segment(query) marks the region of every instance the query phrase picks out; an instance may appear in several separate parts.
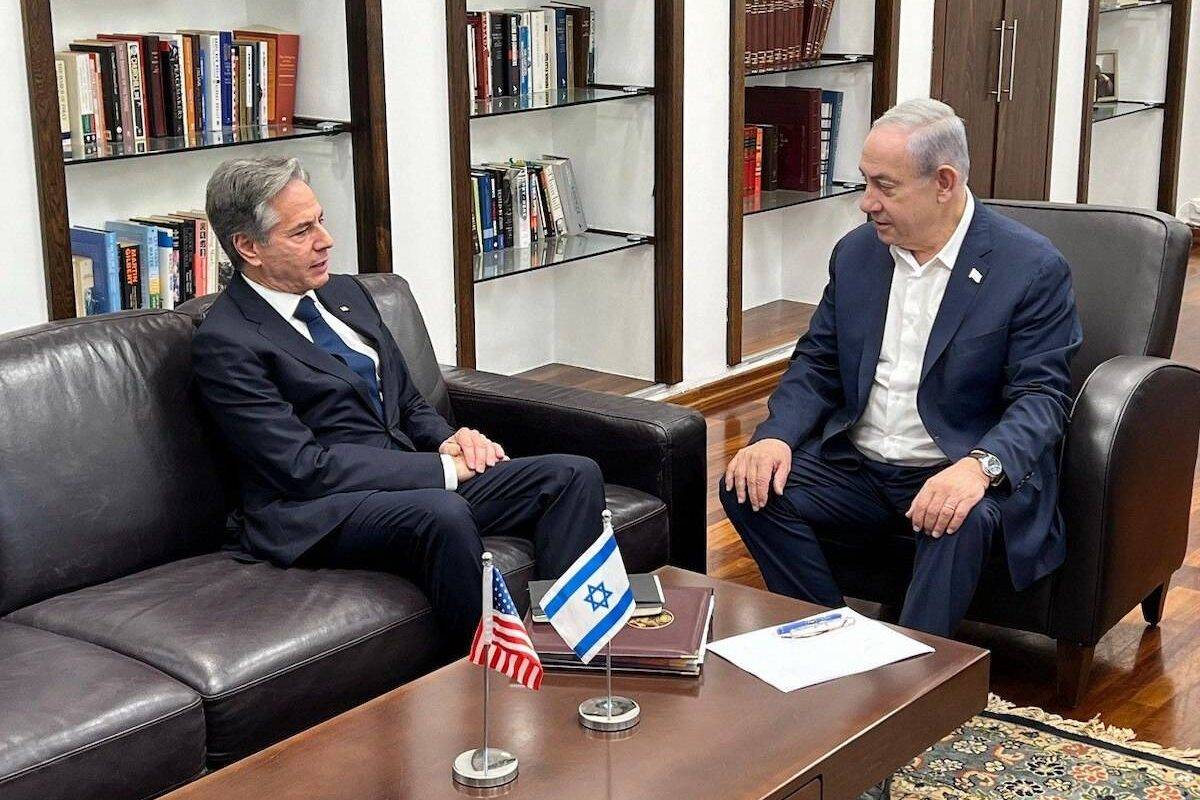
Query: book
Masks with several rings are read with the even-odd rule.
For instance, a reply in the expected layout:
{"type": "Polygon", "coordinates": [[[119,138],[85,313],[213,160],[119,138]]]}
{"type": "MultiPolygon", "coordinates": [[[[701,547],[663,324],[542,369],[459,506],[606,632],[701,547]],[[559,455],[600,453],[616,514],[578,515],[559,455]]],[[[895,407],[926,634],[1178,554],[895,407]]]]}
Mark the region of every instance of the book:
{"type": "Polygon", "coordinates": [[[843,99],[843,92],[838,91],[822,90],[822,111],[821,118],[822,140],[822,168],[823,186],[830,186],[834,179],[834,171],[836,164],[837,144],[840,127],[840,122],[843,99]]]}
{"type": "Polygon", "coordinates": [[[60,56],[55,56],[55,69],[56,91],[59,112],[60,142],[64,153],[69,153],[71,148],[71,126],[66,82],[67,66],[66,61],[60,56]]]}
{"type": "Polygon", "coordinates": [[[820,189],[820,121],[821,89],[800,87],[755,86],[746,88],[745,97],[746,109],[745,116],[747,125],[772,124],[778,129],[778,188],[814,192],[820,189]]]}
{"type": "Polygon", "coordinates": [[[95,53],[100,87],[100,91],[96,93],[97,99],[103,106],[104,140],[110,143],[121,143],[124,134],[121,119],[120,96],[118,90],[118,71],[116,47],[113,43],[100,40],[85,39],[71,42],[68,46],[71,51],[95,53]]]}
{"type": "Polygon", "coordinates": [[[571,160],[567,157],[551,155],[542,155],[541,164],[552,167],[554,179],[563,213],[566,235],[576,235],[586,232],[588,227],[571,160]]]}
{"type": "Polygon", "coordinates": [[[142,308],[141,291],[141,270],[139,246],[137,242],[118,238],[117,243],[117,259],[122,310],[134,310],[142,308]]]}
{"type": "Polygon", "coordinates": [[[120,239],[135,242],[139,249],[140,296],[143,303],[139,308],[158,309],[163,307],[160,274],[158,229],[144,224],[128,221],[107,221],[105,225],[105,229],[116,233],[120,239]]]}
{"type": "Polygon", "coordinates": [[[92,259],[93,293],[95,313],[115,312],[121,310],[120,279],[118,273],[117,248],[117,235],[113,232],[82,226],[71,226],[70,231],[71,248],[73,256],[83,256],[92,259]]]}
{"type": "MultiPolygon", "coordinates": [[[[661,613],[665,601],[660,580],[657,575],[645,573],[635,573],[628,576],[635,603],[634,616],[653,616],[661,613]]],[[[541,600],[555,581],[549,580],[531,580],[528,585],[530,600],[531,616],[534,622],[546,622],[547,618],[541,608],[541,600]]]]}
{"type": "Polygon", "coordinates": [[[89,54],[69,51],[58,53],[56,57],[62,60],[64,67],[65,96],[70,123],[69,134],[70,138],[69,149],[72,157],[81,157],[96,153],[98,149],[97,129],[98,125],[95,107],[95,99],[92,94],[92,63],[89,54]]]}
{"type": "Polygon", "coordinates": [[[79,255],[72,255],[72,262],[76,314],[77,318],[101,312],[97,307],[94,286],[93,259],[87,256],[79,255]]]}
{"type": "MultiPolygon", "coordinates": [[[[695,676],[699,675],[704,660],[714,607],[713,589],[701,587],[664,587],[663,613],[655,616],[632,618],[611,640],[612,666],[615,671],[648,672],[695,676]]],[[[601,655],[585,666],[549,623],[535,622],[531,619],[528,626],[531,641],[545,668],[574,669],[600,671],[605,670],[605,658],[601,655]]]]}

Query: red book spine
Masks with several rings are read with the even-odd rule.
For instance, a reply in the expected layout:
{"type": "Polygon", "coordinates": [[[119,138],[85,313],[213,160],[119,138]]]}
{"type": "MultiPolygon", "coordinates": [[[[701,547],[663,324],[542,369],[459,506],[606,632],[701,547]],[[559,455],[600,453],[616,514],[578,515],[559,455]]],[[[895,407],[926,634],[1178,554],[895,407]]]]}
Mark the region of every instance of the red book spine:
{"type": "Polygon", "coordinates": [[[278,33],[276,48],[276,107],[279,125],[294,125],[296,89],[298,70],[299,34],[278,33]]]}
{"type": "Polygon", "coordinates": [[[755,194],[754,181],[755,159],[755,150],[756,138],[754,126],[745,126],[743,144],[743,195],[751,195],[755,194]]]}
{"type": "Polygon", "coordinates": [[[763,130],[760,126],[755,126],[755,165],[754,188],[755,193],[760,193],[762,189],[763,144],[763,130]]]}

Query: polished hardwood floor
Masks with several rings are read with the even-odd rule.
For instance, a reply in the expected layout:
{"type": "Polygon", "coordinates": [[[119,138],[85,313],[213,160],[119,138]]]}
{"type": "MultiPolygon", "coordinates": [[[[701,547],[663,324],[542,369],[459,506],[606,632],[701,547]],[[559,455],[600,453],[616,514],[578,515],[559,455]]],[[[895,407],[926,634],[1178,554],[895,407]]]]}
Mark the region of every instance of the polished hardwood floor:
{"type": "Polygon", "coordinates": [[[518,374],[517,376],[562,386],[581,388],[613,394],[626,395],[654,385],[652,381],[615,374],[559,363],[550,363],[518,374]]]}
{"type": "Polygon", "coordinates": [[[776,348],[782,345],[795,343],[806,329],[812,314],[815,309],[815,305],[789,300],[780,300],[747,309],[743,313],[743,354],[749,356],[776,348]]]}
{"type": "MultiPolygon", "coordinates": [[[[1098,644],[1089,688],[1080,706],[1065,710],[1054,701],[1055,642],[1043,637],[968,623],[960,633],[961,639],[992,649],[992,691],[1020,705],[1034,705],[1083,721],[1100,713],[1106,723],[1133,729],[1139,738],[1174,747],[1200,747],[1200,471],[1193,492],[1189,549],[1184,565],[1174,576],[1161,626],[1148,629],[1138,609],[1132,612],[1098,644]]],[[[762,588],[759,572],[721,509],[716,493],[716,482],[734,453],[744,445],[758,423],[767,416],[765,396],[708,414],[709,503],[709,571],[711,575],[762,588]]],[[[1200,252],[1193,250],[1174,355],[1180,361],[1200,368],[1200,252]]]]}

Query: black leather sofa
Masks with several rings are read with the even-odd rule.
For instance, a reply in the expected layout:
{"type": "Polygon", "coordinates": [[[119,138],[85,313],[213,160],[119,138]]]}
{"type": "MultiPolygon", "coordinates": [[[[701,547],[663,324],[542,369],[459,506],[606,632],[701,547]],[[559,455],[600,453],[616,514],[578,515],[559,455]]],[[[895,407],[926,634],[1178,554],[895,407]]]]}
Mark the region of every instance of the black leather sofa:
{"type": "MultiPolygon", "coordinates": [[[[456,655],[443,652],[428,604],[412,583],[393,575],[365,571],[288,569],[240,560],[222,548],[231,496],[230,469],[194,397],[190,371],[190,337],[212,298],[202,298],[177,311],[138,311],[52,323],[0,336],[0,716],[0,798],[145,798],[162,793],[414,678],[456,655]]],[[[642,571],[669,563],[703,571],[705,547],[705,424],[700,414],[679,407],[557,387],[463,369],[441,372],[408,285],[396,275],[364,276],[422,391],[451,421],[484,429],[516,456],[552,451],[589,455],[602,465],[619,541],[629,570],[642,571]]],[[[531,547],[521,539],[486,540],[519,601],[532,569],[531,547]]]]}

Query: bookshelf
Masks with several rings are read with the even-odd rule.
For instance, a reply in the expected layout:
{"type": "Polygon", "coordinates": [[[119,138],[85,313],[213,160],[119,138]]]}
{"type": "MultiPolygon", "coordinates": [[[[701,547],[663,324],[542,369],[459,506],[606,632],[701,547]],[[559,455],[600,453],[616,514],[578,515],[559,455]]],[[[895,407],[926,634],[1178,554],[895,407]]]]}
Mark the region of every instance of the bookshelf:
{"type": "Polygon", "coordinates": [[[597,33],[595,83],[513,99],[477,100],[470,96],[466,32],[468,11],[538,9],[541,2],[498,3],[479,0],[448,0],[446,12],[457,364],[556,383],[623,393],[682,380],[682,236],[683,0],[591,0],[597,33]],[[571,158],[588,223],[587,233],[549,238],[535,247],[473,253],[471,164],[553,153],[571,158]]]}
{"type": "Polygon", "coordinates": [[[743,58],[747,42],[746,0],[730,0],[729,182],[726,359],[730,367],[752,358],[786,358],[780,349],[793,343],[806,326],[827,275],[827,261],[832,245],[862,219],[856,205],[863,186],[859,181],[855,161],[871,121],[895,102],[900,0],[836,0],[825,49],[820,58],[786,69],[746,70],[743,58]],[[843,92],[843,105],[836,163],[830,168],[832,181],[815,192],[780,190],[744,195],[743,140],[746,86],[816,86],[843,92]]]}
{"type": "Polygon", "coordinates": [[[1189,28],[1192,3],[1167,0],[1144,0],[1135,4],[1115,6],[1100,0],[1090,0],[1085,56],[1077,201],[1150,208],[1174,214],[1177,200],[1189,28]],[[1093,71],[1098,52],[1117,51],[1116,101],[1095,102],[1093,71]]]}
{"type": "Polygon", "coordinates": [[[312,4],[291,0],[224,2],[220,0],[174,0],[152,4],[122,0],[96,5],[67,0],[21,0],[43,255],[50,319],[76,316],[69,230],[71,224],[102,225],[104,220],[203,206],[205,184],[213,168],[240,148],[249,153],[295,154],[300,157],[324,206],[337,246],[339,270],[391,271],[391,241],[380,0],[327,0],[312,4]],[[113,145],[90,157],[66,156],[60,140],[54,54],[70,41],[104,31],[153,31],[186,28],[239,28],[264,23],[301,34],[301,53],[294,125],[251,127],[148,141],[144,147],[113,145]],[[329,31],[344,29],[345,37],[329,36],[329,31]],[[328,78],[332,75],[344,76],[345,82],[328,78]]]}

